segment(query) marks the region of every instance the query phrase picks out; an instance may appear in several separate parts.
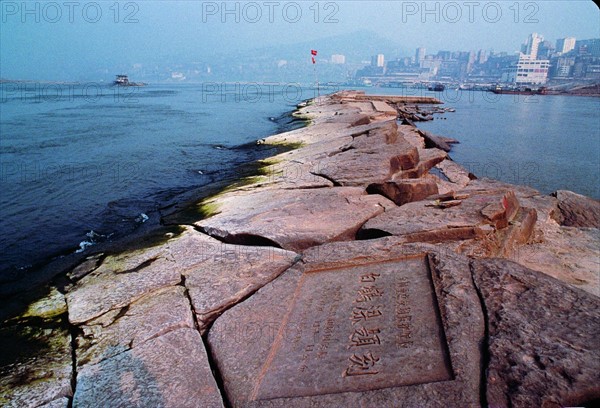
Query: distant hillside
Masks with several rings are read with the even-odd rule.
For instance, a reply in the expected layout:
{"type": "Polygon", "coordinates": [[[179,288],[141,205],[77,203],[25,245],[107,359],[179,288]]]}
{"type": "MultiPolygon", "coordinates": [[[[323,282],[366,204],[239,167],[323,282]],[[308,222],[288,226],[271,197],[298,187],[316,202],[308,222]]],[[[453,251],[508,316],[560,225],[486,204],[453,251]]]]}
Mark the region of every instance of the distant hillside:
{"type": "Polygon", "coordinates": [[[394,59],[399,56],[404,55],[409,55],[409,51],[398,44],[371,31],[358,31],[353,33],[329,37],[324,38],[312,41],[305,41],[293,44],[284,45],[273,47],[265,47],[254,50],[251,53],[255,55],[271,56],[277,58],[293,60],[303,58],[308,54],[310,49],[317,49],[319,53],[319,58],[328,58],[333,54],[345,54],[347,63],[357,63],[368,59],[373,55],[380,53],[384,53],[387,59],[394,59]]]}

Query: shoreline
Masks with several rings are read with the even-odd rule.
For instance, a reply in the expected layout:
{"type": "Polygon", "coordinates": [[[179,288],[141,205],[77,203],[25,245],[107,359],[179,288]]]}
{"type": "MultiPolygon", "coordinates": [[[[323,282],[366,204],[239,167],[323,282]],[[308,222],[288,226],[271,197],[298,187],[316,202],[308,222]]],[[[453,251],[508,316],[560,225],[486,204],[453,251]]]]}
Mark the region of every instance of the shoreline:
{"type": "MultiPolygon", "coordinates": [[[[35,364],[55,374],[42,380],[26,358],[14,363],[11,375],[21,375],[10,391],[0,390],[0,402],[6,395],[29,405],[125,403],[130,392],[141,393],[145,405],[186,406],[349,406],[397,401],[419,405],[445,402],[463,406],[502,405],[502,398],[539,405],[549,397],[561,404],[580,404],[600,397],[600,389],[593,381],[593,324],[583,316],[598,318],[600,285],[594,271],[598,254],[600,203],[574,193],[559,192],[556,197],[546,196],[530,188],[478,178],[447,157],[453,141],[418,130],[407,120],[399,124],[396,118],[410,106],[436,100],[366,95],[346,90],[307,102],[294,116],[311,122],[309,126],[264,138],[260,144],[282,149],[275,155],[252,163],[256,172],[201,199],[192,208],[174,207],[162,222],[181,231],[164,235],[152,246],[89,258],[75,267],[59,285],[2,329],[17,331],[23,325],[38,334],[41,320],[46,331],[35,339],[51,352],[35,364]],[[422,356],[434,370],[433,374],[409,358],[411,384],[387,372],[379,382],[363,385],[343,379],[324,379],[324,390],[294,366],[298,360],[315,370],[310,339],[316,342],[331,366],[346,361],[342,321],[334,308],[345,306],[345,291],[352,291],[355,271],[366,268],[372,281],[380,277],[396,295],[386,300],[391,303],[410,291],[411,314],[381,305],[397,319],[376,330],[413,339],[373,350],[392,365],[417,341],[430,353],[422,356]],[[530,364],[526,358],[508,361],[506,355],[555,357],[550,346],[557,342],[555,331],[578,347],[564,352],[558,365],[565,368],[575,364],[581,371],[569,380],[530,364]],[[546,332],[527,343],[516,337],[515,329],[532,323],[527,313],[540,310],[552,316],[535,315],[546,332]],[[318,327],[327,335],[303,336],[317,327],[303,305],[329,313],[323,320],[339,322],[318,327]],[[546,376],[546,383],[532,385],[510,373],[514,363],[522,373],[546,376]],[[121,390],[123,375],[144,379],[121,390]],[[499,393],[497,386],[522,381],[522,387],[499,393]],[[281,377],[296,378],[303,387],[282,384],[281,377]],[[240,330],[256,321],[261,332],[240,330]],[[515,303],[513,293],[532,293],[532,300],[523,295],[515,303]],[[430,297],[433,306],[417,303],[430,297]],[[478,349],[486,344],[487,359],[478,349]],[[409,320],[421,330],[400,322],[409,320]],[[285,333],[300,329],[291,339],[285,333]],[[569,304],[555,304],[558,296],[569,304]],[[494,322],[502,310],[502,321],[494,322]],[[23,380],[22,369],[30,372],[23,380]]],[[[349,376],[358,363],[350,358],[349,376]]],[[[33,340],[18,335],[26,345],[33,340]]]]}
{"type": "MultiPolygon", "coordinates": [[[[43,286],[60,284],[65,279],[64,275],[88,258],[105,256],[131,250],[142,249],[147,245],[151,246],[164,240],[163,236],[177,229],[177,225],[164,224],[162,220],[164,214],[170,214],[175,209],[184,212],[206,197],[230,186],[235,185],[246,178],[254,176],[255,171],[261,167],[260,162],[270,156],[292,148],[284,145],[278,146],[258,146],[254,141],[234,147],[233,149],[253,150],[254,159],[237,165],[220,178],[203,185],[197,186],[183,193],[178,193],[153,211],[159,214],[152,216],[149,223],[140,223],[128,233],[122,234],[118,231],[113,231],[111,235],[116,233],[120,236],[115,240],[104,240],[87,247],[85,251],[79,252],[75,241],[72,246],[43,259],[38,260],[32,265],[23,266],[26,273],[24,277],[14,279],[9,277],[17,273],[16,269],[8,271],[7,277],[0,285],[0,297],[9,305],[16,303],[15,307],[5,307],[0,314],[1,319],[12,317],[11,310],[16,310],[36,299],[43,286]]],[[[293,110],[271,121],[277,122],[277,132],[281,133],[306,127],[305,120],[293,117],[293,110]]]]}

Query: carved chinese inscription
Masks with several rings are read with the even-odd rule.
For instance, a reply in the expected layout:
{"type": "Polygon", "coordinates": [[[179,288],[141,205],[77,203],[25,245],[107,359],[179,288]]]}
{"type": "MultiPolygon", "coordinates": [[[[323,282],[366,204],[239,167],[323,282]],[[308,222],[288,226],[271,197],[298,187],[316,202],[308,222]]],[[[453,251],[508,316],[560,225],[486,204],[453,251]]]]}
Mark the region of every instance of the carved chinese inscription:
{"type": "Polygon", "coordinates": [[[303,275],[287,315],[272,346],[269,357],[263,366],[254,391],[255,400],[369,390],[448,380],[452,378],[447,350],[437,309],[437,303],[427,262],[424,256],[330,270],[309,272],[303,275]]]}

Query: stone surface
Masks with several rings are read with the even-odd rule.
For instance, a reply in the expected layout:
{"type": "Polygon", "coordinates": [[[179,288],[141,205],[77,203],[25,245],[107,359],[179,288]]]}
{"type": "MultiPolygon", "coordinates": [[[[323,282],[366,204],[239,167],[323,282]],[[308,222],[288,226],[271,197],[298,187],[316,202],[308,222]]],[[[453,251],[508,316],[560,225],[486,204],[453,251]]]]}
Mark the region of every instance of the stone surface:
{"type": "Polygon", "coordinates": [[[413,201],[420,201],[430,196],[438,193],[438,187],[434,180],[428,179],[408,179],[406,180],[390,181],[379,183],[371,184],[368,191],[374,193],[380,194],[392,200],[396,205],[400,206],[413,201]]]}
{"type": "Polygon", "coordinates": [[[120,310],[114,310],[88,322],[80,327],[81,333],[77,338],[77,362],[78,366],[94,364],[136,347],[147,341],[171,331],[181,328],[187,328],[194,329],[195,327],[190,305],[183,286],[173,286],[152,292],[120,310]]]}
{"type": "Polygon", "coordinates": [[[294,263],[297,257],[296,253],[272,247],[241,246],[225,244],[203,234],[193,234],[186,244],[190,251],[184,249],[184,254],[195,250],[198,254],[202,254],[202,261],[186,267],[182,273],[185,278],[185,282],[201,332],[221,313],[229,307],[237,303],[277,277],[294,263]]]}
{"type": "Polygon", "coordinates": [[[484,302],[488,325],[488,347],[489,359],[486,378],[486,397],[488,406],[528,406],[547,407],[580,406],[600,397],[600,350],[597,345],[600,334],[600,301],[587,293],[570,287],[554,279],[506,260],[482,260],[473,262],[473,275],[484,302]]]}
{"type": "Polygon", "coordinates": [[[223,407],[220,393],[211,371],[201,337],[195,329],[181,328],[150,340],[139,346],[93,365],[87,365],[79,370],[73,405],[77,407],[171,407],[175,408],[194,407],[203,407],[212,408],[223,407]]]}
{"type": "Polygon", "coordinates": [[[427,131],[419,130],[419,134],[424,138],[426,148],[437,148],[449,152],[451,149],[450,145],[442,138],[427,131]]]}
{"type": "Polygon", "coordinates": [[[366,195],[363,189],[354,187],[337,187],[324,189],[269,191],[258,191],[243,195],[234,193],[218,197],[217,214],[209,218],[200,221],[195,224],[210,235],[231,243],[247,243],[256,237],[266,242],[271,242],[287,250],[298,251],[330,241],[353,239],[359,228],[369,219],[383,212],[385,208],[393,206],[392,202],[382,196],[374,195],[366,195]]]}
{"type": "Polygon", "coordinates": [[[78,324],[85,322],[101,315],[110,310],[124,307],[148,293],[161,288],[178,284],[181,280],[181,276],[173,267],[173,262],[167,259],[167,251],[163,248],[126,256],[109,257],[93,272],[81,279],[67,295],[67,302],[69,309],[69,319],[71,323],[78,324]]]}
{"type": "Polygon", "coordinates": [[[70,402],[69,398],[64,397],[52,401],[38,407],[39,408],[68,408],[70,402]]]}
{"type": "Polygon", "coordinates": [[[520,246],[509,255],[510,259],[531,269],[539,271],[595,295],[600,297],[600,275],[598,271],[598,259],[600,259],[600,231],[595,228],[584,228],[562,227],[553,222],[543,223],[538,223],[532,241],[528,245],[520,246]]]}
{"type": "Polygon", "coordinates": [[[405,170],[395,175],[394,174],[394,178],[404,179],[417,178],[421,177],[427,173],[431,169],[439,163],[443,161],[448,157],[446,152],[439,149],[433,149],[428,149],[418,150],[419,158],[419,162],[415,168],[405,170]]]}
{"type": "Polygon", "coordinates": [[[448,362],[448,353],[437,311],[437,306],[426,257],[415,258],[330,270],[312,270],[302,276],[293,299],[290,299],[291,307],[274,342],[251,397],[257,400],[373,390],[383,388],[451,380],[452,376],[448,362]]]}
{"type": "Polygon", "coordinates": [[[396,129],[392,129],[395,138],[385,131],[376,132],[372,131],[363,136],[356,137],[346,150],[318,161],[318,168],[314,172],[327,178],[338,185],[349,186],[367,186],[373,182],[386,180],[402,170],[411,169],[418,165],[419,157],[417,149],[402,138],[398,138],[396,129]]]}
{"type": "Polygon", "coordinates": [[[259,140],[259,144],[298,147],[257,163],[259,174],[240,180],[177,218],[179,203],[165,213],[165,222],[193,223],[219,240],[188,226],[178,226],[182,233],[144,250],[87,259],[67,275],[75,285],[66,285],[69,325],[63,295],[56,290],[23,311],[19,319],[4,322],[0,332],[3,348],[0,385],[0,404],[21,407],[95,406],[252,407],[400,407],[555,406],[591,404],[600,400],[598,337],[600,310],[596,296],[600,295],[598,202],[566,191],[547,197],[530,188],[477,178],[446,156],[451,141],[396,122],[396,117],[421,121],[446,110],[413,105],[434,100],[426,98],[375,97],[356,92],[343,92],[299,105],[293,115],[308,127],[259,140]],[[508,258],[583,289],[586,293],[505,260],[479,260],[491,257],[508,258]],[[69,400],[73,380],[76,392],[73,402],[69,400]],[[206,354],[202,335],[206,335],[210,359],[206,354]]]}
{"type": "Polygon", "coordinates": [[[454,186],[452,186],[452,190],[461,190],[467,186],[471,180],[469,177],[469,172],[460,165],[450,160],[447,159],[442,161],[436,165],[454,186]]]}
{"type": "Polygon", "coordinates": [[[213,325],[208,335],[212,356],[221,374],[229,405],[236,407],[421,406],[474,406],[479,402],[480,362],[479,353],[473,353],[483,336],[483,320],[471,279],[467,260],[454,254],[440,255],[447,263],[435,259],[433,272],[425,254],[436,247],[401,245],[395,237],[372,241],[331,243],[306,251],[305,264],[295,266],[247,300],[224,313],[213,325]],[[383,314],[379,317],[376,306],[369,310],[358,309],[359,297],[367,302],[368,295],[383,314]],[[366,372],[375,368],[382,363],[381,379],[377,380],[366,372]],[[375,287],[361,292],[362,286],[376,286],[380,278],[383,296],[376,296],[375,287]],[[377,327],[368,324],[383,318],[387,323],[377,327]],[[353,327],[365,320],[365,331],[353,327]],[[373,336],[378,335],[379,344],[351,345],[357,343],[377,343],[373,336]],[[356,352],[354,348],[368,348],[370,352],[356,352]],[[351,375],[355,369],[366,374],[351,375]]]}
{"type": "Polygon", "coordinates": [[[569,191],[563,190],[559,190],[552,194],[558,199],[558,208],[560,209],[561,217],[560,221],[563,226],[586,227],[600,228],[600,201],[569,191]]]}

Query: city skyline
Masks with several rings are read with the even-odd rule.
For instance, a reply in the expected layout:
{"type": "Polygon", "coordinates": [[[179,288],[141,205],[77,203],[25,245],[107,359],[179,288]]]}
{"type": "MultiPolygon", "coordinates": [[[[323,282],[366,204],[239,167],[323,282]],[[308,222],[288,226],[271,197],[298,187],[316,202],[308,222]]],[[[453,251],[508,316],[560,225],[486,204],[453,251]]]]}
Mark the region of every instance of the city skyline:
{"type": "MultiPolygon", "coordinates": [[[[292,48],[297,44],[311,44],[310,48],[327,48],[329,39],[359,32],[372,32],[376,42],[396,45],[395,56],[386,49],[372,52],[388,54],[393,58],[413,54],[416,47],[423,46],[429,51],[491,49],[508,53],[517,52],[524,38],[532,32],[543,33],[546,38],[574,37],[584,39],[600,37],[599,11],[592,1],[514,2],[362,2],[352,1],[330,2],[227,2],[186,2],[100,3],[90,2],[56,3],[3,1],[1,5],[0,46],[1,76],[5,78],[65,80],[80,77],[100,65],[114,69],[121,66],[146,65],[163,61],[188,63],[201,60],[212,61],[226,56],[233,59],[267,49],[292,48]],[[75,4],[70,9],[64,4],[75,4]]],[[[346,50],[338,49],[329,54],[347,54],[346,62],[355,62],[346,50]]],[[[301,59],[303,49],[293,50],[301,59]]],[[[348,37],[347,46],[352,47],[352,39],[348,37]]],[[[363,58],[368,59],[372,54],[366,53],[363,58]]]]}

